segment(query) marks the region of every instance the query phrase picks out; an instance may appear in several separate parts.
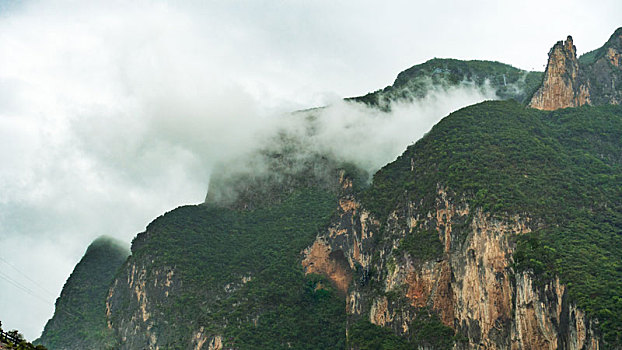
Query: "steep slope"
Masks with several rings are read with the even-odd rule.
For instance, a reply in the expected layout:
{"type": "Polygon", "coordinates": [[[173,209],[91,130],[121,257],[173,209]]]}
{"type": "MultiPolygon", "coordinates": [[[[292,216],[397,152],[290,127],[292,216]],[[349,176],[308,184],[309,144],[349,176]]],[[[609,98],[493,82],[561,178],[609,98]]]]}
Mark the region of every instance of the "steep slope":
{"type": "Polygon", "coordinates": [[[54,316],[48,321],[41,336],[35,343],[41,344],[50,349],[113,349],[114,339],[106,324],[105,303],[105,297],[117,271],[129,256],[129,252],[123,243],[107,237],[100,237],[90,244],[84,255],[66,282],[56,303],[54,316]]]}
{"type": "Polygon", "coordinates": [[[615,31],[607,42],[600,48],[584,55],[579,60],[580,67],[588,78],[591,98],[592,103],[596,105],[607,104],[622,104],[622,26],[615,31]]]}
{"type": "Polygon", "coordinates": [[[542,85],[532,98],[529,104],[530,107],[545,110],[580,106],[590,102],[589,84],[579,79],[579,62],[576,55],[576,47],[574,46],[572,37],[568,36],[566,41],[558,41],[549,52],[549,58],[542,85]]]}
{"type": "Polygon", "coordinates": [[[566,41],[558,41],[549,52],[549,58],[542,85],[533,96],[529,104],[530,107],[545,110],[552,110],[560,108],[575,107],[587,104],[599,105],[608,104],[619,104],[622,100],[622,55],[622,28],[618,28],[601,48],[588,53],[577,59],[576,50],[572,39],[569,35],[566,41]]]}
{"type": "MultiPolygon", "coordinates": [[[[350,328],[354,331],[374,329],[369,323],[393,329],[393,333],[369,342],[392,344],[385,348],[420,346],[433,349],[452,348],[454,341],[459,348],[509,349],[589,349],[620,347],[622,336],[622,268],[622,139],[622,106],[608,106],[543,112],[523,107],[515,102],[486,102],[457,111],[441,121],[430,132],[395,161],[375,174],[372,186],[363,192],[343,192],[337,218],[310,248],[320,245],[331,254],[343,254],[354,272],[346,302],[350,328]],[[393,334],[401,336],[404,342],[400,346],[393,334]]],[[[356,338],[348,340],[352,348],[365,348],[370,345],[356,338]]]]}
{"type": "Polygon", "coordinates": [[[491,89],[499,99],[514,99],[522,103],[529,100],[542,81],[542,73],[524,71],[499,62],[471,60],[467,61],[452,59],[441,59],[435,58],[422,64],[416,65],[398,74],[393,84],[385,88],[360,97],[350,98],[352,100],[385,109],[390,109],[390,104],[397,102],[408,102],[425,97],[432,91],[446,89],[457,86],[472,86],[484,89],[491,89]]]}
{"type": "Polygon", "coordinates": [[[219,349],[223,347],[241,349],[298,349],[343,348],[345,329],[344,301],[337,289],[318,276],[305,276],[300,265],[299,252],[313,240],[316,234],[326,226],[335,205],[336,193],[316,188],[302,187],[292,192],[277,203],[250,210],[224,208],[213,205],[186,206],[174,210],[153,221],[144,233],[138,235],[132,245],[132,256],[115,281],[106,301],[110,327],[120,338],[118,349],[219,349]]]}

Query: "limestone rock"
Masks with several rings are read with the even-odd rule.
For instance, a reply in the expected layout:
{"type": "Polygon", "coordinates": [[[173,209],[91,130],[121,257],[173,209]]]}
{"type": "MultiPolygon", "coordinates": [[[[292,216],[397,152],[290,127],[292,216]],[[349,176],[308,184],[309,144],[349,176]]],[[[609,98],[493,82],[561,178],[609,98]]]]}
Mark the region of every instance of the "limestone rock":
{"type": "Polygon", "coordinates": [[[575,107],[590,103],[589,85],[581,82],[579,78],[579,63],[576,54],[576,48],[573,43],[572,37],[568,36],[566,41],[558,41],[549,52],[549,58],[542,85],[532,98],[529,104],[530,107],[545,110],[553,110],[561,108],[575,107]]]}

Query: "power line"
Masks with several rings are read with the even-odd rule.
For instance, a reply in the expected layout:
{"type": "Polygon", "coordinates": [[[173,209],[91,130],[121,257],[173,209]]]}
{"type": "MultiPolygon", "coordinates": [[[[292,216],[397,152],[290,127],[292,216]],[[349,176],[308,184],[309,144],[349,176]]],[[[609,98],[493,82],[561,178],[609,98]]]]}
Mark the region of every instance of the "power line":
{"type": "MultiPolygon", "coordinates": [[[[34,292],[32,290],[18,282],[14,280],[5,274],[1,271],[0,272],[0,277],[14,286],[23,291],[38,299],[39,301],[43,302],[47,305],[48,305],[52,304],[50,302],[34,292]]],[[[61,311],[72,317],[76,318],[80,317],[76,315],[65,310],[61,308],[60,310],[59,309],[55,307],[56,311],[61,311]]]]}
{"type": "Polygon", "coordinates": [[[11,278],[2,272],[0,270],[0,278],[2,278],[16,287],[45,303],[49,305],[49,301],[45,299],[27,287],[16,281],[11,278]]]}
{"type": "Polygon", "coordinates": [[[0,261],[2,261],[6,264],[10,266],[23,277],[32,283],[47,294],[52,297],[55,297],[55,294],[44,287],[38,282],[32,279],[25,273],[19,269],[14,265],[8,261],[1,257],[0,256],[0,261]]]}

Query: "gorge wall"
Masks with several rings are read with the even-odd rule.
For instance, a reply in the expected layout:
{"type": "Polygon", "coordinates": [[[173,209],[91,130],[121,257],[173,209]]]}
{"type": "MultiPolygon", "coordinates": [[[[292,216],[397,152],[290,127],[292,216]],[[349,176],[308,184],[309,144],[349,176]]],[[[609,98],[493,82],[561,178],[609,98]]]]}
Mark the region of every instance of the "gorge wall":
{"type": "MultiPolygon", "coordinates": [[[[338,217],[304,254],[303,265],[307,272],[323,273],[343,289],[343,276],[334,273],[336,263],[330,259],[331,255],[345,256],[345,269],[356,271],[348,289],[346,308],[350,325],[363,318],[379,326],[391,328],[398,335],[409,337],[418,314],[432,312],[437,313],[442,323],[466,337],[456,344],[458,349],[599,349],[598,335],[582,311],[569,302],[565,287],[557,280],[541,285],[530,272],[515,273],[513,266],[513,236],[530,232],[534,224],[529,217],[495,218],[479,210],[473,211],[463,200],[452,198],[444,188],[438,187],[434,210],[430,211],[423,210],[416,199],[403,202],[393,210],[382,226],[351,192],[352,182],[342,178],[343,192],[339,202],[338,217]],[[422,259],[420,253],[425,247],[404,248],[405,243],[418,232],[433,232],[441,243],[439,251],[422,259]],[[314,247],[322,245],[324,260],[313,254],[314,247]]],[[[433,344],[422,348],[436,348],[433,344]]],[[[427,244],[422,240],[415,244],[427,244]]]]}

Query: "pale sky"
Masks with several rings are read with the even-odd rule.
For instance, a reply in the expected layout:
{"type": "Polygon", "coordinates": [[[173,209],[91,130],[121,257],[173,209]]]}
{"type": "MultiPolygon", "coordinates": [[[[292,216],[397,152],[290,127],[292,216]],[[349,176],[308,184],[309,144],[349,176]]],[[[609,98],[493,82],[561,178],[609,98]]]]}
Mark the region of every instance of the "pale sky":
{"type": "MultiPolygon", "coordinates": [[[[435,57],[495,60],[530,70],[544,70],[549,49],[557,41],[572,35],[579,54],[600,47],[621,24],[621,1],[249,1],[0,1],[0,258],[0,318],[5,329],[18,328],[30,341],[39,336],[67,277],[91,241],[103,233],[128,242],[155,217],[180,205],[202,202],[214,162],[249,147],[255,125],[269,124],[273,114],[329,104],[343,97],[359,95],[390,85],[401,70],[435,57]]],[[[486,98],[457,92],[432,110],[420,108],[413,115],[434,115],[435,120],[418,128],[400,149],[415,140],[437,120],[452,109],[486,98]]],[[[391,128],[385,128],[386,138],[392,138],[391,128]]]]}

